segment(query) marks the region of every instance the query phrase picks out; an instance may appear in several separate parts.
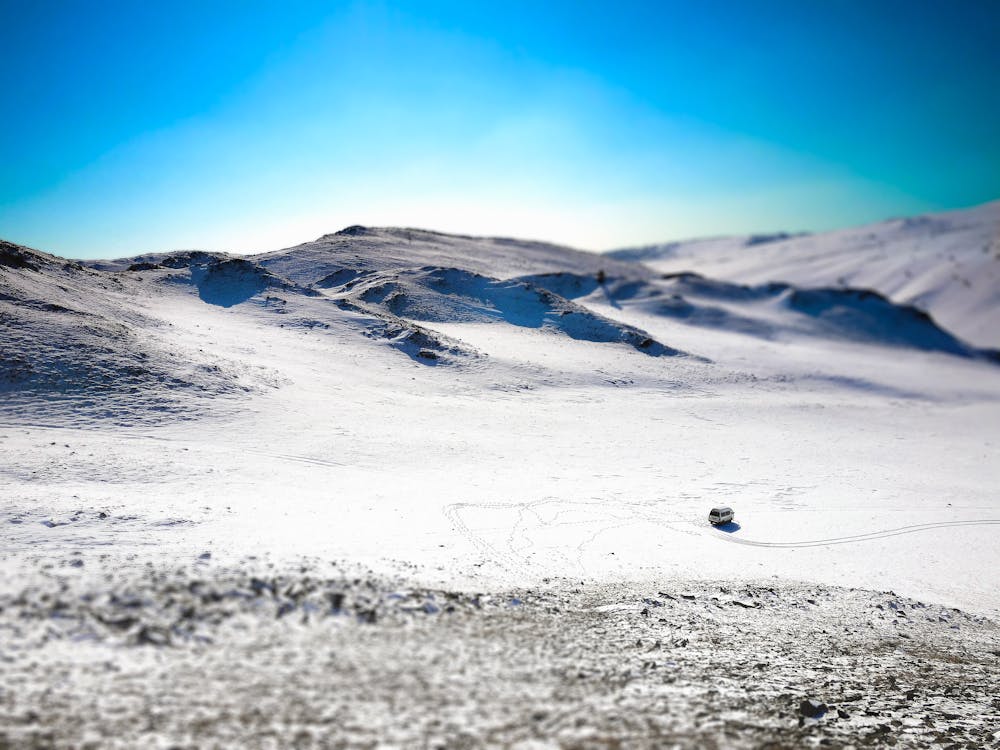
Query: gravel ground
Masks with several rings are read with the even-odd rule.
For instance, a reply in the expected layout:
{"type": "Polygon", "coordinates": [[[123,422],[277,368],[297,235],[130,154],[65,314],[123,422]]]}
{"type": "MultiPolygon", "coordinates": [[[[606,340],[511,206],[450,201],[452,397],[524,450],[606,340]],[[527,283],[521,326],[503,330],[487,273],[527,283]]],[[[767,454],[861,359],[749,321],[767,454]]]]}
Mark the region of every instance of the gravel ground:
{"type": "Polygon", "coordinates": [[[0,748],[82,747],[409,748],[591,748],[875,746],[977,748],[1000,745],[1000,629],[989,620],[887,593],[773,582],[742,586],[675,581],[591,585],[552,579],[534,589],[493,594],[434,590],[316,562],[280,571],[259,561],[224,569],[207,560],[183,569],[68,563],[19,588],[9,583],[0,597],[0,748]]]}

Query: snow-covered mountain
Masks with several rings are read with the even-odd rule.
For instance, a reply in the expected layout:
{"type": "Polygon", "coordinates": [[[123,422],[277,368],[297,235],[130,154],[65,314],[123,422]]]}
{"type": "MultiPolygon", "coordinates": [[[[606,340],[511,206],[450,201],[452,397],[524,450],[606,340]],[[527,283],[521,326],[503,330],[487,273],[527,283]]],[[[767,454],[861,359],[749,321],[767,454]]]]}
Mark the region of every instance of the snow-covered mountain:
{"type": "Polygon", "coordinates": [[[370,230],[354,227],[291,249],[246,258],[193,250],[82,264],[4,242],[0,259],[0,306],[5,334],[0,342],[0,385],[13,401],[25,398],[68,399],[110,414],[119,407],[132,414],[143,402],[160,413],[189,411],[200,399],[254,392],[281,381],[270,369],[178,340],[179,326],[212,325],[220,316],[250,337],[257,328],[323,332],[325,342],[337,333],[362,349],[382,344],[429,365],[469,363],[482,355],[472,346],[424,324],[498,323],[586,341],[625,345],[652,357],[681,354],[632,325],[600,315],[547,289],[545,273],[569,269],[597,276],[606,267],[621,278],[649,276],[644,268],[561,247],[508,240],[484,240],[405,230],[370,230]]]}
{"type": "Polygon", "coordinates": [[[817,235],[773,235],[725,237],[678,242],[609,252],[609,256],[619,260],[640,261],[659,273],[695,272],[711,278],[746,284],[783,282],[802,287],[873,289],[898,304],[912,306],[926,312],[951,333],[976,346],[1000,348],[1000,200],[970,209],[882,222],[878,224],[817,235]]]}
{"type": "Polygon", "coordinates": [[[230,310],[227,322],[251,330],[262,326],[295,331],[336,331],[358,343],[389,346],[426,365],[468,364],[484,355],[475,340],[484,324],[607,345],[624,345],[653,358],[689,353],[691,362],[719,358],[712,345],[685,344],[693,329],[767,340],[829,340],[934,351],[972,358],[994,357],[971,342],[999,342],[999,202],[962,213],[905,220],[818,237],[729,238],[622,251],[605,256],[542,243],[445,235],[417,230],[352,227],[293,248],[248,257],[189,251],[79,264],[4,242],[0,259],[0,305],[5,313],[0,382],[13,401],[38,393],[114,413],[120,400],[127,413],[143,402],[159,414],[190,411],[189,394],[196,400],[266,390],[282,382],[275,368],[176,341],[177,316],[188,321],[230,310]]]}

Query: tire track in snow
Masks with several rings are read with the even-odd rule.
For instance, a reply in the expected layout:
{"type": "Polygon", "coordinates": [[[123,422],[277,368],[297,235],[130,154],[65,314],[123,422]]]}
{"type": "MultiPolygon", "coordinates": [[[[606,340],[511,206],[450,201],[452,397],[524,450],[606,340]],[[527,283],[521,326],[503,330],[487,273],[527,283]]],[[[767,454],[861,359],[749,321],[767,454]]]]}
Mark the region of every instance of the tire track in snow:
{"type": "Polygon", "coordinates": [[[723,536],[716,535],[717,539],[725,542],[750,546],[773,548],[803,548],[863,542],[887,538],[907,534],[944,528],[964,526],[991,525],[1000,525],[1000,519],[983,519],[979,520],[947,521],[913,525],[856,535],[815,540],[792,542],[767,542],[740,538],[727,534],[723,536]]]}
{"type": "Polygon", "coordinates": [[[335,461],[292,454],[273,453],[261,450],[243,448],[242,452],[253,454],[278,460],[309,464],[327,467],[344,467],[344,463],[335,461]]]}
{"type": "Polygon", "coordinates": [[[442,507],[443,513],[454,528],[488,559],[513,573],[526,574],[530,572],[530,563],[523,559],[502,551],[488,542],[470,528],[461,517],[461,510],[466,509],[479,509],[510,510],[517,509],[523,514],[526,505],[532,505],[523,503],[454,503],[442,507]]]}
{"type": "Polygon", "coordinates": [[[549,498],[521,503],[455,503],[444,506],[442,511],[455,530],[464,537],[489,560],[512,572],[527,575],[546,571],[551,567],[527,558],[534,546],[526,530],[589,526],[598,525],[597,529],[575,547],[569,546],[562,553],[549,550],[549,554],[556,554],[569,565],[575,566],[585,573],[585,569],[580,559],[585,547],[604,532],[642,522],[654,523],[674,532],[694,533],[675,528],[648,512],[647,508],[657,502],[624,503],[620,507],[609,509],[602,501],[568,501],[549,498]],[[494,531],[507,531],[506,539],[499,545],[490,542],[470,527],[461,516],[465,510],[498,510],[517,513],[513,524],[496,527],[494,531]],[[546,505],[567,506],[567,510],[584,509],[604,511],[605,517],[580,520],[544,520],[538,513],[539,508],[546,505]],[[536,523],[529,524],[527,516],[533,516],[536,523]]]}

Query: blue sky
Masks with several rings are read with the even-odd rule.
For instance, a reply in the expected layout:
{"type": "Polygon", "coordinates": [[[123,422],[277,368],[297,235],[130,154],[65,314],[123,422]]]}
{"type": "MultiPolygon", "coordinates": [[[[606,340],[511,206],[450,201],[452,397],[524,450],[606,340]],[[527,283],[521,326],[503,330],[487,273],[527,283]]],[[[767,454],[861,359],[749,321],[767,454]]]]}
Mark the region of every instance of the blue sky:
{"type": "Polygon", "coordinates": [[[598,249],[703,235],[780,230],[822,230],[900,215],[962,207],[1000,197],[1000,2],[585,2],[216,2],[60,2],[0,0],[5,49],[0,78],[0,237],[72,257],[115,256],[184,247],[252,252],[291,245],[352,224],[416,226],[455,232],[531,237],[598,249]]]}

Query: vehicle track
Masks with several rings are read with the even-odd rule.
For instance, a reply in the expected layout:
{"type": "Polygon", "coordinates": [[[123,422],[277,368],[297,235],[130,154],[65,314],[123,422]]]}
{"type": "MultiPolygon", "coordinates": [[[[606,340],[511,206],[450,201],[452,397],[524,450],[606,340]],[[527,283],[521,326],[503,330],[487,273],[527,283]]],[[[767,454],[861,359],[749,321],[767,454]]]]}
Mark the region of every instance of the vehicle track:
{"type": "Polygon", "coordinates": [[[499,565],[512,573],[526,574],[530,572],[530,563],[523,559],[499,549],[494,546],[470,529],[461,516],[461,511],[468,508],[483,509],[518,510],[523,514],[526,504],[520,503],[455,503],[444,506],[442,510],[445,516],[455,529],[473,545],[486,559],[499,565]]]}
{"type": "Polygon", "coordinates": [[[990,525],[1000,525],[1000,519],[971,520],[938,522],[907,526],[855,535],[815,540],[784,542],[767,542],[740,538],[727,533],[715,537],[721,541],[750,546],[774,548],[803,548],[862,542],[936,529],[963,526],[990,525]]]}
{"type": "Polygon", "coordinates": [[[575,548],[577,560],[570,559],[573,551],[568,549],[563,558],[581,568],[581,572],[585,572],[579,559],[583,547],[603,532],[642,521],[652,522],[674,531],[680,530],[665,525],[646,509],[656,501],[629,503],[612,510],[628,510],[624,516],[606,508],[600,501],[582,501],[570,502],[554,499],[543,499],[521,503],[454,503],[443,507],[443,513],[455,530],[467,539],[488,559],[512,572],[523,574],[541,571],[544,567],[528,559],[531,548],[529,537],[524,533],[526,526],[526,516],[533,515],[539,528],[544,528],[601,524],[601,526],[575,548]],[[497,545],[489,542],[467,525],[462,517],[463,510],[481,510],[485,509],[517,512],[517,517],[509,528],[509,532],[503,544],[497,545]],[[546,505],[564,505],[606,511],[607,517],[603,519],[593,518],[582,520],[541,520],[536,508],[546,505]],[[519,541],[528,545],[522,549],[517,549],[519,541]]]}

